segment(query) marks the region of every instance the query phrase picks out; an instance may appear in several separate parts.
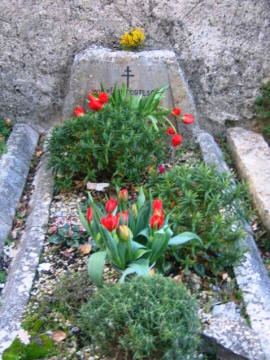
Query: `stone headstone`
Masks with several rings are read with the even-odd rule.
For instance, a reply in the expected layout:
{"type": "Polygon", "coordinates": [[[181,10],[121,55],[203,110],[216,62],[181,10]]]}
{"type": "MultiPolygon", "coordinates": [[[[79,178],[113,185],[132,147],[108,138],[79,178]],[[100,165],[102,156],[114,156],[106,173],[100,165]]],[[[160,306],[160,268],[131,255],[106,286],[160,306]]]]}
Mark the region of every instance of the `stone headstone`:
{"type": "Polygon", "coordinates": [[[194,108],[176,59],[175,53],[167,50],[158,50],[138,52],[118,51],[102,48],[89,48],[76,56],[71,71],[71,75],[69,83],[69,89],[64,103],[63,112],[63,118],[69,118],[73,116],[74,110],[77,106],[81,106],[85,109],[89,110],[87,94],[90,92],[100,91],[100,84],[102,84],[108,93],[112,93],[115,84],[121,87],[123,83],[127,85],[132,95],[141,95],[146,96],[165,85],[170,85],[161,104],[169,108],[180,107],[183,113],[194,113],[194,108]]]}

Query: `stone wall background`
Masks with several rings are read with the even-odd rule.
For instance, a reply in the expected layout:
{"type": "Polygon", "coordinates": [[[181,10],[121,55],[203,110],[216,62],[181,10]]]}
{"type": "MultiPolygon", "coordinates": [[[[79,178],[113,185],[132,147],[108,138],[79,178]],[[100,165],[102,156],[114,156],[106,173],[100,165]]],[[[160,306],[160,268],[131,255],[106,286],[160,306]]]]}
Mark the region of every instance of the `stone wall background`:
{"type": "Polygon", "coordinates": [[[240,124],[249,123],[253,116],[253,104],[261,84],[270,74],[270,0],[264,0],[128,0],[1,0],[0,5],[0,114],[19,122],[34,123],[40,130],[59,120],[72,64],[75,54],[92,45],[98,45],[117,48],[120,36],[130,28],[142,26],[150,37],[146,44],[148,48],[155,49],[167,48],[175,51],[186,80],[193,95],[197,109],[199,122],[201,127],[216,134],[226,125],[236,121],[240,124]]]}

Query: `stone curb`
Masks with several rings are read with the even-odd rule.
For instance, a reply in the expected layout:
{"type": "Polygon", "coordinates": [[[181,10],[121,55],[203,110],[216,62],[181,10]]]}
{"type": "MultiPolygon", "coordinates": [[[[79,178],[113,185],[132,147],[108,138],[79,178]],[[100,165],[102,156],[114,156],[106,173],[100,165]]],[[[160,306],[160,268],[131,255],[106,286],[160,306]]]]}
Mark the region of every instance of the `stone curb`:
{"type": "Polygon", "coordinates": [[[16,124],[7,142],[7,153],[4,154],[0,160],[0,258],[4,246],[4,242],[7,237],[12,225],[14,215],[22,193],[28,173],[31,159],[33,155],[39,138],[39,134],[29,126],[25,124],[16,124]]]}
{"type": "MultiPolygon", "coordinates": [[[[243,294],[243,298],[252,327],[261,345],[264,355],[265,360],[270,360],[270,340],[269,336],[270,332],[270,280],[259,253],[254,239],[252,230],[248,223],[243,223],[246,235],[245,239],[241,242],[241,246],[248,249],[241,263],[234,268],[237,283],[243,294]]],[[[229,172],[229,169],[222,157],[222,152],[210,134],[202,131],[197,138],[205,163],[209,165],[215,165],[218,171],[223,172],[229,172]]],[[[249,352],[249,359],[254,360],[259,360],[258,352],[254,350],[249,352]]]]}
{"type": "Polygon", "coordinates": [[[4,350],[9,347],[12,342],[15,338],[20,327],[21,319],[30,295],[31,288],[35,277],[36,269],[46,233],[49,215],[49,208],[53,194],[53,185],[51,173],[47,168],[46,153],[42,158],[36,175],[34,179],[35,190],[31,198],[29,206],[32,210],[27,219],[25,231],[23,235],[16,254],[11,265],[1,301],[2,305],[0,309],[0,359],[4,350]]]}

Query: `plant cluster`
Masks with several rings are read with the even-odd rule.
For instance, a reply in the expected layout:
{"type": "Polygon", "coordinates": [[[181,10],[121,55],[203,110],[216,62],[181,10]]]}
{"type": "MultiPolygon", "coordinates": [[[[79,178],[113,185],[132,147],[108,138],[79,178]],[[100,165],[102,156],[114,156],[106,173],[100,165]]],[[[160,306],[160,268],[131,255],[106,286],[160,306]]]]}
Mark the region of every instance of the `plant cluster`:
{"type": "Polygon", "coordinates": [[[83,244],[87,243],[88,239],[88,236],[82,227],[80,226],[69,223],[65,223],[65,224],[59,227],[55,226],[54,230],[55,230],[53,234],[48,237],[48,241],[53,244],[58,245],[65,245],[67,246],[76,248],[83,244]]]}
{"type": "Polygon", "coordinates": [[[126,189],[121,189],[118,195],[119,204],[116,199],[109,199],[105,206],[105,210],[97,207],[89,193],[89,204],[86,219],[80,210],[79,214],[82,224],[86,230],[101,250],[91,255],[89,260],[88,267],[89,274],[91,278],[96,284],[100,285],[102,281],[102,276],[105,260],[109,260],[115,267],[124,273],[119,281],[124,281],[125,277],[129,274],[135,273],[139,275],[149,275],[150,269],[154,266],[160,271],[164,271],[165,259],[165,254],[168,248],[185,244],[190,241],[202,241],[195,233],[187,232],[174,236],[163,211],[163,207],[162,200],[156,199],[152,202],[146,200],[143,190],[141,188],[137,201],[129,204],[128,201],[128,193],[126,189]]]}
{"type": "Polygon", "coordinates": [[[173,224],[173,231],[191,231],[196,233],[202,240],[202,242],[192,242],[183,248],[174,249],[174,255],[180,263],[184,265],[186,269],[192,268],[203,277],[206,272],[210,272],[217,274],[226,267],[232,266],[237,263],[243,254],[243,251],[237,246],[238,240],[242,238],[243,232],[241,225],[237,223],[236,211],[239,213],[240,208],[236,210],[235,204],[239,203],[242,198],[246,196],[246,187],[240,183],[233,185],[231,176],[227,174],[220,174],[214,168],[213,169],[202,163],[195,166],[190,166],[184,165],[180,167],[177,166],[162,174],[152,176],[149,183],[154,196],[161,196],[164,200],[164,207],[166,211],[171,211],[170,218],[173,224]]]}
{"type": "Polygon", "coordinates": [[[6,141],[12,129],[12,125],[10,121],[11,120],[0,118],[0,157],[6,150],[6,141]]]}
{"type": "Polygon", "coordinates": [[[263,131],[267,136],[270,136],[270,81],[268,81],[268,82],[262,85],[260,89],[261,91],[261,95],[256,99],[255,103],[258,119],[264,122],[265,124],[263,131]]]}
{"type": "Polygon", "coordinates": [[[99,354],[106,355],[121,354],[123,359],[156,359],[177,360],[196,359],[196,350],[198,343],[198,334],[199,324],[196,304],[194,300],[187,292],[184,286],[176,284],[173,280],[158,275],[138,279],[134,278],[129,282],[121,283],[111,286],[106,286],[99,290],[91,300],[80,309],[79,325],[85,344],[92,343],[99,354]]]}
{"type": "Polygon", "coordinates": [[[89,105],[92,111],[85,114],[82,108],[74,109],[78,117],[65,121],[62,126],[56,126],[48,143],[48,150],[50,155],[49,164],[55,174],[55,184],[57,189],[71,188],[73,180],[95,181],[100,180],[113,180],[117,182],[128,181],[141,182],[149,167],[157,165],[166,155],[166,131],[165,124],[168,123],[175,130],[173,125],[166,115],[170,114],[170,110],[160,108],[159,104],[166,88],[155,91],[147,97],[132,97],[124,85],[121,90],[115,87],[113,94],[109,97],[103,92],[98,95],[89,94],[89,105]]]}
{"type": "Polygon", "coordinates": [[[143,44],[145,40],[145,35],[143,30],[139,28],[137,28],[125,33],[121,38],[120,43],[123,49],[126,50],[138,50],[143,44]]]}

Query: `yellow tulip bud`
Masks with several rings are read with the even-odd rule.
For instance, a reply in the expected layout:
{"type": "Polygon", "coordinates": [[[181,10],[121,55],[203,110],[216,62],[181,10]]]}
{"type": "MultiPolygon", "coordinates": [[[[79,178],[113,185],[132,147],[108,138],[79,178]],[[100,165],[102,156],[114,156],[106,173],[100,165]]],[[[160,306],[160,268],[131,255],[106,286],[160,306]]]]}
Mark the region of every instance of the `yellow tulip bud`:
{"type": "Polygon", "coordinates": [[[136,204],[132,204],[132,210],[133,216],[136,220],[137,218],[138,213],[136,204]]]}
{"type": "Polygon", "coordinates": [[[131,238],[132,234],[131,230],[129,229],[127,225],[120,225],[117,232],[120,239],[121,240],[127,242],[131,238]]]}

